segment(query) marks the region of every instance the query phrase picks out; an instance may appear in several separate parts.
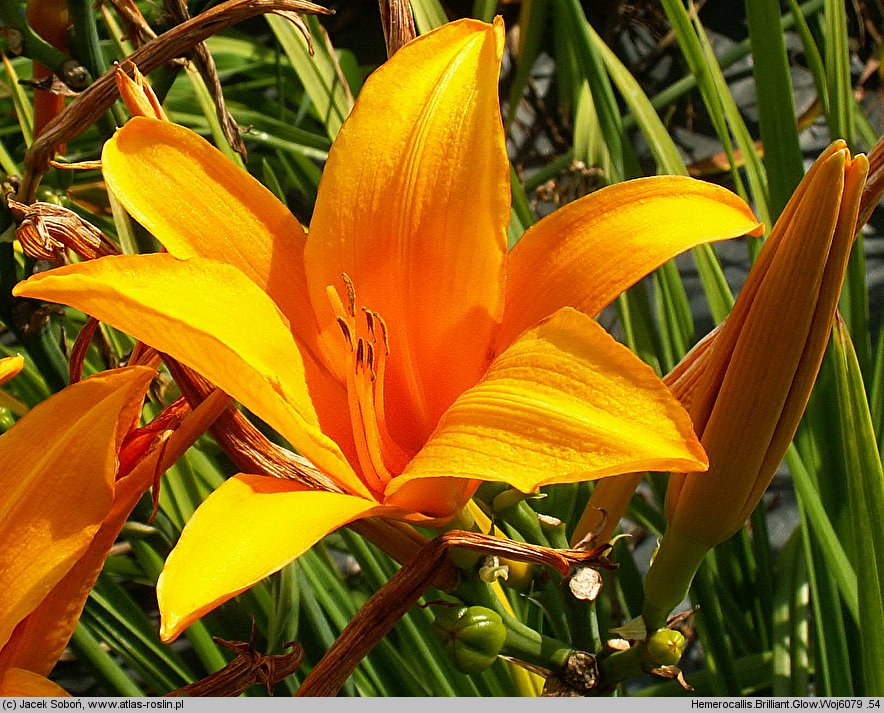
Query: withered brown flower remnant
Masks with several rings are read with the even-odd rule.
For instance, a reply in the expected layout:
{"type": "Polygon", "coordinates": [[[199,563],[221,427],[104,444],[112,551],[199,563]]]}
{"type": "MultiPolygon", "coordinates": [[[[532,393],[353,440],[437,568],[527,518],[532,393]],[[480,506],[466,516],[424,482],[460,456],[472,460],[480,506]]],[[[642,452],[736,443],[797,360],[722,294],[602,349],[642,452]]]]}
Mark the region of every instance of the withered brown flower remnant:
{"type": "Polygon", "coordinates": [[[25,253],[32,258],[57,263],[66,261],[66,251],[70,250],[83,259],[93,259],[105,256],[120,254],[120,249],[96,227],[69,209],[46,202],[38,202],[27,205],[8,197],[7,201],[17,224],[16,235],[25,253]]]}

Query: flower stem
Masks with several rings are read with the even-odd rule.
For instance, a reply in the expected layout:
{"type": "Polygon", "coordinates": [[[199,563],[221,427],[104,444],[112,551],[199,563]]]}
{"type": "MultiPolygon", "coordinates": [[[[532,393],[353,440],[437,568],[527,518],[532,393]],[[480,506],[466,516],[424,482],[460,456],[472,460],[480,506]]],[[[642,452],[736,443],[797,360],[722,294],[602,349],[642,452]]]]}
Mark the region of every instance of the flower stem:
{"type": "Polygon", "coordinates": [[[670,529],[665,533],[658,551],[645,579],[645,602],[642,614],[649,632],[664,627],[670,613],[687,595],[694,576],[710,548],[705,544],[696,541],[670,529]]]}
{"type": "Polygon", "coordinates": [[[599,661],[599,670],[603,687],[617,683],[644,674],[645,654],[645,648],[643,643],[639,643],[627,649],[617,652],[599,661]]]}
{"type": "Polygon", "coordinates": [[[473,578],[464,578],[455,595],[462,600],[487,607],[495,611],[500,615],[507,632],[506,640],[502,652],[506,656],[547,669],[555,673],[561,670],[573,648],[567,644],[539,633],[524,624],[510,614],[497,597],[490,586],[473,578]]]}
{"type": "Polygon", "coordinates": [[[21,34],[21,55],[30,59],[35,60],[61,74],[62,65],[69,59],[65,54],[48,43],[35,33],[25,20],[22,10],[22,3],[15,0],[0,0],[0,17],[6,26],[15,30],[21,34]]]}

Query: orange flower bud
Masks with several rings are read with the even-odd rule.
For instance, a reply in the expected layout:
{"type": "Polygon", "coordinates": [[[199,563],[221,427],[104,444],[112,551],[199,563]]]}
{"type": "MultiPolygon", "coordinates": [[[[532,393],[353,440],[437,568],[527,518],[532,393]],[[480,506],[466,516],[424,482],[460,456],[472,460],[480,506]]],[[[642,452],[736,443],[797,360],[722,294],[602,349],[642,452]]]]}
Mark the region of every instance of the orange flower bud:
{"type": "Polygon", "coordinates": [[[805,177],[774,227],[739,296],[731,314],[699,358],[681,375],[690,382],[682,386],[679,398],[688,410],[711,462],[708,473],[672,475],[666,495],[667,531],[646,579],[645,620],[649,627],[657,627],[686,594],[692,578],[707,551],[735,533],[746,521],[772,479],[797,428],[813,386],[828,341],[856,227],[859,203],[868,169],[866,156],[851,157],[843,142],[836,142],[820,157],[805,177]]]}
{"type": "MultiPolygon", "coordinates": [[[[35,32],[54,47],[62,51],[66,51],[66,39],[71,23],[66,0],[28,0],[26,8],[26,19],[35,32]]],[[[34,134],[38,136],[45,126],[64,108],[65,102],[64,96],[37,88],[34,97],[34,134]]],[[[35,61],[33,73],[34,80],[38,81],[52,77],[52,70],[35,61]]]]}

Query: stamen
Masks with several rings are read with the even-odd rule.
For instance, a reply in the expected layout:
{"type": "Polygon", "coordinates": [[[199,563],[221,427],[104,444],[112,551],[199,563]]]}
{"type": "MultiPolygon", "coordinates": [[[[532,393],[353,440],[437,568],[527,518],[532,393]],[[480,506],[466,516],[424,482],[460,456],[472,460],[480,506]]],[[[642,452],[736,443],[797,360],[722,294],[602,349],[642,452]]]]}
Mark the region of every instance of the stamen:
{"type": "Polygon", "coordinates": [[[387,326],[385,320],[378,314],[374,312],[374,316],[377,320],[381,326],[382,338],[385,348],[385,354],[389,356],[390,351],[387,326]]]}
{"type": "Polygon", "coordinates": [[[362,477],[368,487],[381,495],[384,491],[387,483],[391,476],[381,462],[381,470],[377,469],[378,464],[373,452],[372,444],[367,437],[365,426],[366,419],[363,410],[363,398],[361,398],[357,369],[347,371],[347,388],[349,409],[354,439],[362,477]]]}
{"type": "Polygon", "coordinates": [[[365,341],[360,337],[357,341],[355,360],[356,371],[358,372],[363,365],[364,351],[365,341]]]}
{"type": "Polygon", "coordinates": [[[375,365],[374,348],[371,343],[366,343],[366,350],[365,359],[370,375],[371,382],[375,382],[376,378],[375,365]]]}
{"type": "Polygon", "coordinates": [[[365,316],[368,329],[369,333],[371,337],[372,341],[376,341],[376,337],[374,327],[374,313],[362,306],[362,310],[365,316]]]}
{"type": "Polygon", "coordinates": [[[354,331],[355,325],[352,318],[353,314],[346,311],[340,295],[337,289],[330,284],[326,289],[327,297],[334,313],[337,318],[346,322],[350,328],[351,333],[354,331]]]}
{"type": "Polygon", "coordinates": [[[360,307],[365,319],[364,325],[356,317],[356,289],[350,277],[344,272],[342,276],[346,295],[331,285],[326,288],[336,321],[349,349],[340,356],[347,361],[344,368],[350,417],[361,476],[368,487],[381,495],[394,472],[399,473],[408,461],[408,456],[392,439],[386,425],[383,396],[385,363],[390,350],[386,323],[380,315],[365,307],[360,307]],[[379,349],[378,336],[383,341],[383,349],[379,349]]]}
{"type": "Polygon", "coordinates": [[[339,326],[351,350],[353,350],[353,341],[350,329],[346,322],[342,317],[338,316],[336,319],[339,326]]]}
{"type": "Polygon", "coordinates": [[[342,273],[342,277],[346,287],[348,302],[348,314],[353,317],[355,317],[356,298],[356,293],[354,285],[351,279],[346,273],[342,273]]]}

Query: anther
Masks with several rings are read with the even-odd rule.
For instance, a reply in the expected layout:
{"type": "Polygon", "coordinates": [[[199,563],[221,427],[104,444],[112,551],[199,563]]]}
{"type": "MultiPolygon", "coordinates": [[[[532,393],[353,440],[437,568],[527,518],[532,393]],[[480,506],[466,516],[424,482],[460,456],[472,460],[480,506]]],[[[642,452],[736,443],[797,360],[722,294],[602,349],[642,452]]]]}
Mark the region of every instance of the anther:
{"type": "Polygon", "coordinates": [[[357,341],[355,360],[356,364],[355,365],[357,372],[363,366],[364,354],[364,348],[365,342],[363,338],[359,338],[357,341]]]}
{"type": "Polygon", "coordinates": [[[370,375],[370,381],[375,382],[377,375],[375,369],[375,365],[374,348],[370,342],[366,344],[366,363],[368,367],[370,375]]]}
{"type": "Polygon", "coordinates": [[[336,320],[351,350],[353,349],[353,342],[351,332],[349,327],[345,320],[342,317],[338,316],[336,320]]]}
{"type": "Polygon", "coordinates": [[[374,327],[374,314],[368,309],[362,306],[362,310],[365,315],[367,325],[369,333],[372,339],[372,341],[376,341],[376,337],[374,327]]]}
{"type": "Polygon", "coordinates": [[[385,321],[380,314],[374,313],[374,317],[376,318],[379,323],[381,328],[382,338],[384,344],[385,350],[385,354],[388,355],[390,354],[390,350],[389,343],[387,326],[385,321]]]}
{"type": "Polygon", "coordinates": [[[355,318],[356,294],[355,287],[351,279],[347,273],[342,273],[342,277],[346,288],[348,305],[347,303],[348,313],[355,318]]]}

